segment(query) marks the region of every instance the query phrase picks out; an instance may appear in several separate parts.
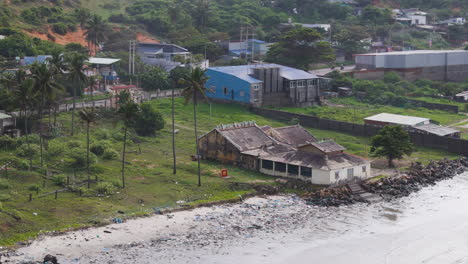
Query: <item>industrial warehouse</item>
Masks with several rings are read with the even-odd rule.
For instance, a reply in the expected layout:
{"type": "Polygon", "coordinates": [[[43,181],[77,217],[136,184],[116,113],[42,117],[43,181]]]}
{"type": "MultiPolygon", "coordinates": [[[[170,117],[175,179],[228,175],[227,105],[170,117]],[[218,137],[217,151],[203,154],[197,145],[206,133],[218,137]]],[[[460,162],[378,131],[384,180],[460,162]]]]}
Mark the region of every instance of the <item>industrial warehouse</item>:
{"type": "Polygon", "coordinates": [[[371,177],[371,171],[370,162],[364,158],[346,153],[344,147],[331,140],[318,140],[302,127],[298,125],[278,128],[272,128],[268,126],[260,127],[253,122],[245,122],[226,125],[221,125],[199,138],[198,142],[201,158],[211,160],[216,160],[228,164],[232,164],[273,176],[299,179],[321,185],[334,185],[358,179],[365,179],[371,177]]]}
{"type": "Polygon", "coordinates": [[[377,80],[382,78],[386,72],[396,72],[404,79],[412,81],[419,79],[427,79],[437,81],[445,81],[460,82],[465,80],[468,75],[468,51],[462,50],[416,50],[412,51],[391,52],[379,53],[359,54],[355,55],[356,69],[354,73],[354,77],[361,79],[377,80]]]}

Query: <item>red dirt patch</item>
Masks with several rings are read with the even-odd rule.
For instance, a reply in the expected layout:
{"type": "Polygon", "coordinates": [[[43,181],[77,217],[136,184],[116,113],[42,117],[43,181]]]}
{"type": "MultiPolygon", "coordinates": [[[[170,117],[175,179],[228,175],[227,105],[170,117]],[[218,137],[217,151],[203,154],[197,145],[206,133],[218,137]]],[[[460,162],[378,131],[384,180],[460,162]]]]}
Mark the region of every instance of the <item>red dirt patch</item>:
{"type": "Polygon", "coordinates": [[[54,33],[51,29],[51,28],[48,29],[48,33],[32,32],[24,32],[27,34],[33,37],[35,37],[44,40],[52,41],[58,44],[65,45],[71,43],[76,43],[80,44],[86,48],[87,44],[84,34],[84,30],[79,27],[78,28],[75,32],[69,32],[65,35],[61,35],[54,33]]]}
{"type": "Polygon", "coordinates": [[[137,38],[136,36],[138,42],[151,43],[156,43],[156,44],[160,43],[160,41],[153,38],[145,34],[138,32],[136,34],[137,38]]]}

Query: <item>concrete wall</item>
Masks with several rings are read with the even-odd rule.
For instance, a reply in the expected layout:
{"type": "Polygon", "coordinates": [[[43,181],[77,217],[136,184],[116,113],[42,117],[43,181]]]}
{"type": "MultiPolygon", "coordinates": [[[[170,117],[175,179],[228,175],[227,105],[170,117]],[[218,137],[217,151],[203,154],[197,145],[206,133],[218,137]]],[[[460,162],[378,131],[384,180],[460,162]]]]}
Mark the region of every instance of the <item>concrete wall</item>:
{"type": "Polygon", "coordinates": [[[410,81],[414,81],[420,79],[427,79],[435,81],[442,81],[461,82],[466,80],[468,76],[468,65],[457,65],[445,67],[446,66],[430,67],[415,68],[405,69],[384,69],[366,70],[356,71],[352,73],[355,78],[367,80],[382,80],[386,72],[394,72],[400,75],[400,77],[406,80],[410,81]]]}
{"type": "Polygon", "coordinates": [[[336,170],[330,171],[329,178],[330,176],[330,184],[340,184],[342,183],[351,181],[355,179],[367,179],[371,177],[371,167],[370,163],[366,163],[368,164],[359,165],[359,166],[352,167],[354,172],[354,177],[350,178],[347,175],[347,170],[351,168],[345,168],[340,170],[336,170]],[[339,172],[339,178],[336,178],[335,175],[336,172],[339,172]],[[362,167],[366,167],[365,171],[363,171],[362,167]]]}
{"type": "MultiPolygon", "coordinates": [[[[289,121],[294,118],[299,119],[300,124],[304,126],[320,129],[327,130],[337,131],[357,136],[371,137],[377,134],[380,129],[380,127],[338,121],[320,118],[308,115],[298,114],[275,110],[258,108],[253,108],[250,110],[255,113],[266,117],[284,121],[289,121]]],[[[412,141],[415,145],[423,147],[428,147],[440,149],[457,154],[468,156],[468,140],[430,135],[414,132],[409,132],[412,141]]]]}

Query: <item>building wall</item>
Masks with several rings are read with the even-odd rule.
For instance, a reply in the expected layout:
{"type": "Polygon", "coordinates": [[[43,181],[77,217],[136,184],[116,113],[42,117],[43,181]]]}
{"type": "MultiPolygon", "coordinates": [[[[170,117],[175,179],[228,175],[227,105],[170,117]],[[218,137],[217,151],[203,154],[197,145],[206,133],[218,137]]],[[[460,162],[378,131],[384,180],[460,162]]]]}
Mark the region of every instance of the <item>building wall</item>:
{"type": "Polygon", "coordinates": [[[344,168],[339,170],[334,170],[330,171],[329,176],[330,185],[339,184],[357,179],[361,180],[370,178],[371,176],[371,167],[370,163],[366,163],[358,166],[344,168]],[[352,169],[351,168],[353,169],[353,177],[348,177],[347,172],[348,174],[348,169],[352,169]],[[339,178],[336,178],[335,173],[339,173],[339,178]],[[366,167],[365,171],[363,171],[363,167],[366,167]]]}
{"type": "Polygon", "coordinates": [[[214,130],[201,137],[198,141],[200,154],[203,159],[216,160],[225,163],[229,163],[234,164],[241,161],[241,155],[238,150],[234,146],[215,130],[214,130]]]}
{"type": "Polygon", "coordinates": [[[427,16],[421,15],[408,15],[408,19],[409,17],[411,20],[411,24],[414,25],[423,25],[427,24],[426,17],[427,16]]]}
{"type": "Polygon", "coordinates": [[[247,104],[251,104],[251,83],[248,82],[231,75],[208,69],[206,74],[209,78],[205,86],[208,90],[206,94],[207,97],[226,101],[238,102],[247,104]]]}

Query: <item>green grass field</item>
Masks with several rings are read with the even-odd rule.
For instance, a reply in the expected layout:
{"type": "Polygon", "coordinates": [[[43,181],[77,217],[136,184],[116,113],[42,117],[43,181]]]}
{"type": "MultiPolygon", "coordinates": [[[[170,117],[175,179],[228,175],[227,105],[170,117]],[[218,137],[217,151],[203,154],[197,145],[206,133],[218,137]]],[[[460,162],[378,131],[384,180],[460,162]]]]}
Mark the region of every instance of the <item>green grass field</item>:
{"type": "Polygon", "coordinates": [[[317,116],[323,118],[362,124],[364,123],[363,118],[384,112],[387,113],[424,117],[438,122],[443,125],[451,124],[461,120],[466,119],[466,116],[462,114],[457,114],[439,110],[432,110],[424,108],[402,108],[390,106],[376,105],[372,105],[359,102],[353,98],[336,98],[331,100],[331,102],[339,106],[323,106],[325,107],[315,106],[302,108],[290,107],[282,107],[280,110],[317,116]]]}
{"type": "MultiPolygon", "coordinates": [[[[66,192],[58,194],[58,199],[54,200],[54,195],[38,198],[36,192],[28,190],[32,184],[40,186],[39,195],[63,188],[55,185],[51,180],[45,181],[46,185],[42,188],[43,180],[40,173],[10,170],[7,180],[0,170],[0,209],[21,217],[22,221],[17,221],[4,213],[0,213],[0,245],[11,245],[34,237],[41,232],[96,225],[110,221],[113,217],[124,217],[118,211],[123,211],[126,217],[136,216],[153,213],[155,207],[175,207],[180,200],[193,203],[230,199],[254,191],[248,187],[244,189],[231,189],[230,182],[252,182],[264,184],[274,184],[274,178],[235,167],[206,161],[202,161],[202,187],[197,187],[196,164],[189,157],[195,153],[192,105],[184,105],[182,99],[176,99],[176,122],[180,131],[176,134],[177,156],[177,175],[172,174],[171,132],[170,126],[170,99],[159,99],[150,103],[164,115],[166,122],[166,128],[159,132],[156,137],[140,137],[141,144],[130,143],[128,150],[126,170],[126,189],[115,189],[112,195],[81,197],[75,193],[66,192]],[[232,178],[228,180],[220,179],[219,174],[222,168],[227,168],[232,178]],[[33,193],[33,200],[28,202],[29,193],[33,193]],[[143,153],[136,152],[140,146],[143,153]]],[[[218,124],[254,120],[260,125],[283,126],[288,124],[264,118],[253,114],[243,107],[234,105],[212,104],[210,117],[210,106],[202,103],[198,108],[200,134],[208,131],[218,124]]],[[[77,145],[84,149],[85,137],[83,124],[79,124],[77,133],[74,137],[64,136],[49,141],[46,164],[50,167],[58,167],[66,158],[67,149],[62,153],[52,155],[61,143],[70,148],[77,145]]],[[[369,139],[336,132],[313,129],[308,130],[318,138],[331,138],[348,148],[350,153],[366,156],[369,149],[369,139]]],[[[104,116],[92,129],[92,143],[105,140],[111,142],[110,147],[120,152],[122,147],[120,126],[104,116]]],[[[93,176],[97,175],[100,181],[111,183],[120,183],[120,163],[119,159],[107,160],[99,158],[97,164],[93,166],[93,176]]],[[[432,159],[453,158],[457,156],[442,151],[422,148],[407,160],[427,162],[432,159]]],[[[57,118],[62,125],[62,134],[68,135],[70,127],[70,113],[64,113],[57,118]]],[[[14,150],[1,150],[0,159],[16,155],[14,150]]],[[[85,186],[81,187],[85,194],[95,194],[96,184],[92,184],[90,192],[85,186]]],[[[84,181],[87,174],[83,171],[78,171],[76,182],[84,181]]],[[[65,177],[71,177],[70,183],[74,183],[72,171],[60,173],[65,177]]],[[[39,160],[37,154],[34,158],[34,165],[39,166],[39,160]]]]}
{"type": "Polygon", "coordinates": [[[431,103],[447,104],[450,105],[458,106],[460,111],[464,112],[465,106],[468,105],[468,103],[459,102],[447,99],[440,98],[424,97],[416,97],[412,99],[414,99],[423,101],[431,103]]]}

